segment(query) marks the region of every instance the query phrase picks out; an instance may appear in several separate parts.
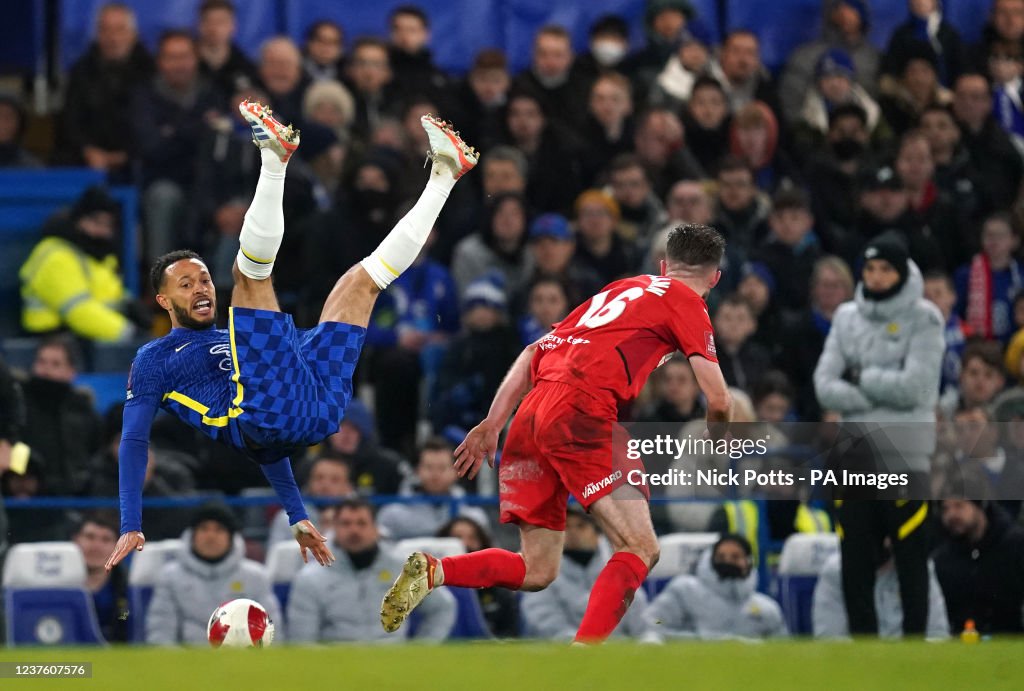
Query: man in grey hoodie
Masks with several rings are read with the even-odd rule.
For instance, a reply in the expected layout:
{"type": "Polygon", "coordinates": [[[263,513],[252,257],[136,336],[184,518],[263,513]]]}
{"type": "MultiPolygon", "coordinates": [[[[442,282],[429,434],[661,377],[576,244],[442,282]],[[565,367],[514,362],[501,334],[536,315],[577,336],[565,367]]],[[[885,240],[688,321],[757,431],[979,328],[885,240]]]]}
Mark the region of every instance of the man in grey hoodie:
{"type": "MultiPolygon", "coordinates": [[[[380,545],[372,506],[363,499],[347,499],[336,507],[333,520],[334,542],[338,559],[331,569],[324,569],[315,564],[309,564],[300,571],[294,580],[288,603],[288,632],[290,642],[318,642],[351,641],[397,643],[405,641],[404,637],[389,636],[380,626],[379,603],[395,577],[401,572],[406,553],[396,554],[380,545]]],[[[443,588],[418,609],[419,623],[411,637],[419,641],[442,641],[448,637],[456,618],[455,598],[443,588]]]]}
{"type": "Polygon", "coordinates": [[[234,539],[238,529],[237,521],[228,508],[220,504],[208,504],[197,510],[182,537],[183,547],[177,559],[168,562],[160,573],[146,618],[146,642],[152,644],[205,644],[207,640],[207,626],[211,615],[220,604],[238,598],[248,598],[259,602],[267,611],[272,622],[281,621],[279,604],[273,593],[269,575],[263,565],[245,558],[242,544],[234,539]]]}
{"type": "Polygon", "coordinates": [[[923,279],[901,236],[891,231],[877,236],[865,248],[861,283],[857,286],[855,299],[838,307],[814,375],[815,390],[822,409],[839,413],[844,424],[832,455],[836,473],[848,470],[907,472],[907,484],[886,495],[887,501],[863,501],[865,488],[842,487],[842,503],[838,510],[838,527],[842,540],[842,584],[851,634],[877,634],[879,630],[874,595],[877,559],[886,536],[892,543],[904,612],[903,635],[919,635],[925,632],[928,608],[927,536],[926,532],[928,471],[936,440],[936,409],[944,348],[943,319],[937,307],[923,299],[923,279]]]}
{"type": "Polygon", "coordinates": [[[752,546],[743,536],[728,534],[721,537],[712,548],[704,552],[698,561],[695,574],[683,574],[675,577],[651,603],[644,613],[647,628],[644,638],[647,642],[660,642],[668,638],[696,638],[705,640],[728,638],[755,639],[786,636],[787,632],[780,606],[769,596],[756,592],[757,572],[753,567],[752,546]]]}

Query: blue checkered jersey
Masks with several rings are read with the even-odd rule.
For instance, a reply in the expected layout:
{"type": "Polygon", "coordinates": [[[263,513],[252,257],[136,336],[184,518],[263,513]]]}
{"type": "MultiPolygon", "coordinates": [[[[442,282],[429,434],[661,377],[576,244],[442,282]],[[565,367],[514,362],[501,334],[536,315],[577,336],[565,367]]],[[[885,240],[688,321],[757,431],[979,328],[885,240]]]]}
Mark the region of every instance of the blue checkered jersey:
{"type": "Polygon", "coordinates": [[[286,450],[267,449],[257,454],[248,449],[237,419],[240,414],[241,390],[238,383],[236,363],[228,330],[211,328],[200,330],[174,328],[171,333],[140,348],[133,363],[129,377],[119,461],[121,520],[121,533],[141,530],[141,499],[147,464],[150,428],[158,410],[163,409],[215,439],[242,451],[262,463],[261,468],[282,501],[292,524],[307,518],[286,450]]]}

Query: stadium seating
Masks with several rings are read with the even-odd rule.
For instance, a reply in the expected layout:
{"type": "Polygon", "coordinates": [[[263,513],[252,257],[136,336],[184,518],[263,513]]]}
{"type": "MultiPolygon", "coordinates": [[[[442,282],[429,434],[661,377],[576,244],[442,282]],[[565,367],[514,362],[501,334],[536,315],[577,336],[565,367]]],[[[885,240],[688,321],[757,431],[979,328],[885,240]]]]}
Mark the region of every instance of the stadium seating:
{"type": "Polygon", "coordinates": [[[128,378],[128,371],[123,372],[89,373],[79,374],[74,382],[76,386],[87,389],[92,393],[94,400],[94,407],[101,415],[105,413],[113,406],[124,401],[128,378]]]}
{"type": "Polygon", "coordinates": [[[100,632],[91,594],[84,587],[86,572],[84,560],[78,547],[71,542],[41,542],[15,545],[8,554],[3,572],[4,605],[6,613],[6,638],[9,646],[28,645],[49,645],[100,644],[106,643],[100,632]]]}
{"type": "Polygon", "coordinates": [[[839,549],[839,537],[833,533],[822,533],[816,534],[798,533],[789,537],[784,544],[780,560],[775,596],[782,608],[790,634],[808,634],[812,632],[811,608],[814,589],[820,569],[828,558],[839,549]]]}
{"type": "Polygon", "coordinates": [[[270,578],[273,591],[279,602],[283,616],[287,618],[287,608],[292,582],[304,565],[299,549],[294,541],[289,540],[276,543],[268,548],[266,560],[266,565],[270,578]]]}
{"type": "Polygon", "coordinates": [[[145,641],[145,618],[157,579],[165,563],[175,558],[182,548],[182,542],[179,538],[147,543],[143,551],[135,554],[130,565],[128,594],[131,617],[130,626],[130,640],[140,642],[145,641]]]}
{"type": "Polygon", "coordinates": [[[394,549],[398,554],[407,555],[415,551],[425,551],[439,558],[448,556],[452,556],[465,553],[465,548],[462,542],[457,538],[427,537],[418,537],[400,540],[395,543],[394,549]]]}
{"type": "Polygon", "coordinates": [[[660,558],[645,582],[644,586],[650,599],[655,597],[665,586],[669,580],[678,575],[692,573],[700,554],[718,540],[720,534],[704,532],[702,533],[672,533],[659,537],[660,558]]]}

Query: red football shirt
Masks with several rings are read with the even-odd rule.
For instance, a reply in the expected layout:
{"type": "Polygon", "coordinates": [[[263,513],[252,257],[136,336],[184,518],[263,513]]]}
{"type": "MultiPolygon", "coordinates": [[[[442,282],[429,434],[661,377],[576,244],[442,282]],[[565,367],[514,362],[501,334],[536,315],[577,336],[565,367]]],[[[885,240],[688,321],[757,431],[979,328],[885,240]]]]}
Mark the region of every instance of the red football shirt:
{"type": "Polygon", "coordinates": [[[662,276],[643,275],[612,282],[603,291],[575,309],[538,343],[531,370],[533,383],[544,380],[561,382],[589,389],[609,392],[620,402],[630,401],[638,395],[652,371],[669,355],[678,350],[689,357],[697,354],[717,363],[712,327],[706,305],[700,296],[681,282],[662,276]]]}

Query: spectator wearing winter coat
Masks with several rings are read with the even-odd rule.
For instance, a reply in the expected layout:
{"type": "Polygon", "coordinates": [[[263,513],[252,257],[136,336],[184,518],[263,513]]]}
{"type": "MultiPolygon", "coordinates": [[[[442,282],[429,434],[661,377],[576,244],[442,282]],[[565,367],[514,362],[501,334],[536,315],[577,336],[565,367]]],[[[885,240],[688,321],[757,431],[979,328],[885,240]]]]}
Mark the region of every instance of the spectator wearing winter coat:
{"type": "MultiPolygon", "coordinates": [[[[404,564],[407,554],[399,554],[380,545],[378,531],[371,505],[358,498],[344,501],[335,509],[333,524],[334,538],[331,547],[337,558],[331,569],[326,569],[315,563],[308,564],[295,576],[288,604],[288,639],[298,642],[331,642],[348,641],[390,643],[394,644],[404,642],[406,637],[387,634],[380,625],[379,603],[404,564]]],[[[422,615],[414,640],[439,642],[447,638],[455,621],[456,609],[454,597],[444,589],[439,589],[417,609],[422,615]]]]}
{"type": "Polygon", "coordinates": [[[885,75],[880,80],[878,101],[885,120],[898,137],[912,128],[925,108],[934,104],[947,105],[952,99],[952,95],[939,80],[939,64],[932,46],[922,40],[908,43],[905,50],[899,57],[899,61],[893,64],[893,76],[885,75]]]}
{"type": "Polygon", "coordinates": [[[713,225],[722,232],[730,245],[735,247],[740,254],[740,262],[745,261],[751,252],[767,233],[767,222],[771,208],[770,199],[758,189],[753,172],[746,162],[734,156],[729,156],[721,161],[717,174],[718,192],[718,207],[713,225]]]}
{"type": "Polygon", "coordinates": [[[874,93],[880,58],[878,50],[868,41],[867,36],[870,25],[870,8],[865,0],[823,0],[823,25],[820,37],[794,49],[783,71],[780,82],[780,96],[785,122],[793,122],[798,118],[806,94],[815,80],[815,69],[822,55],[832,49],[840,49],[850,55],[854,64],[857,83],[870,93],[874,93]]]}
{"type": "Polygon", "coordinates": [[[906,53],[914,50],[917,45],[924,43],[930,46],[935,55],[940,83],[946,86],[951,86],[956,77],[967,67],[967,55],[958,32],[943,16],[941,0],[908,0],[910,15],[907,20],[896,28],[891,37],[883,58],[881,68],[883,73],[892,75],[896,73],[896,66],[904,61],[906,53]]]}
{"type": "Polygon", "coordinates": [[[451,424],[468,429],[484,415],[507,370],[520,350],[515,330],[509,325],[507,316],[508,300],[502,288],[485,277],[472,283],[463,295],[462,320],[463,332],[453,340],[442,363],[439,373],[436,393],[430,413],[436,430],[451,424]]]}
{"type": "MultiPolygon", "coordinates": [[[[844,638],[849,636],[849,627],[843,598],[840,555],[836,553],[827,559],[819,573],[814,592],[812,608],[813,633],[816,638],[844,638]]],[[[901,627],[903,615],[899,592],[899,584],[891,553],[886,550],[879,558],[874,594],[876,611],[879,617],[879,634],[881,638],[900,638],[902,631],[901,627]]],[[[935,564],[928,560],[929,586],[928,621],[925,636],[931,640],[949,638],[949,624],[942,592],[935,574],[935,564]]]]}
{"type": "MultiPolygon", "coordinates": [[[[887,232],[870,241],[863,255],[864,266],[854,301],[843,304],[837,309],[813,378],[821,408],[840,413],[844,422],[902,425],[895,435],[847,424],[840,431],[850,435],[851,444],[840,444],[849,449],[834,462],[854,471],[882,468],[910,475],[907,491],[922,497],[936,443],[935,417],[944,348],[943,320],[938,308],[923,299],[923,279],[900,236],[887,232]],[[898,446],[888,440],[898,436],[898,446]]],[[[851,634],[879,634],[874,598],[875,556],[886,537],[891,539],[899,573],[900,592],[905,614],[902,625],[904,635],[924,634],[927,616],[927,503],[919,500],[870,501],[847,490],[837,517],[845,536],[842,542],[843,588],[851,634]]]]}
{"type": "Polygon", "coordinates": [[[592,189],[585,191],[578,196],[575,204],[577,239],[575,260],[593,270],[600,278],[601,283],[605,284],[636,273],[639,264],[636,244],[623,239],[617,231],[620,218],[619,206],[612,197],[601,190],[592,189]]]}
{"type": "Polygon", "coordinates": [[[978,174],[990,205],[990,209],[996,210],[1010,207],[1015,203],[1024,173],[1024,163],[1018,150],[993,116],[993,98],[990,85],[986,77],[977,73],[964,73],[955,81],[953,95],[953,112],[961,127],[963,143],[978,174]]]}
{"type": "Polygon", "coordinates": [[[711,62],[709,73],[721,83],[727,94],[730,105],[730,111],[735,114],[755,100],[765,102],[776,114],[780,113],[776,88],[769,72],[761,61],[760,41],[757,35],[749,29],[735,29],[724,38],[717,60],[711,62]]]}
{"type": "MultiPolygon", "coordinates": [[[[452,516],[451,501],[465,498],[465,491],[458,484],[458,477],[455,471],[453,449],[450,443],[443,438],[435,437],[426,441],[419,449],[414,477],[406,481],[400,491],[401,496],[425,501],[412,503],[393,503],[382,507],[378,514],[377,521],[381,531],[393,540],[431,536],[452,516]]],[[[463,504],[459,508],[458,515],[470,518],[485,528],[489,525],[486,514],[480,507],[463,504]]]]}
{"type": "Polygon", "coordinates": [[[530,252],[526,251],[529,214],[525,198],[520,194],[502,193],[490,200],[480,229],[459,242],[455,247],[451,268],[452,274],[460,292],[464,292],[472,282],[493,271],[500,272],[504,277],[505,285],[519,285],[532,267],[530,252]]]}
{"type": "Polygon", "coordinates": [[[131,137],[132,121],[131,101],[136,90],[145,83],[153,72],[153,60],[139,39],[135,12],[128,5],[111,3],[99,10],[95,30],[95,40],[69,71],[63,111],[59,128],[59,143],[56,158],[59,162],[74,165],[86,165],[93,169],[113,174],[123,181],[129,177],[131,159],[136,147],[131,137]]]}
{"type": "Polygon", "coordinates": [[[757,328],[757,322],[750,305],[740,295],[734,294],[725,298],[717,307],[714,313],[714,324],[719,363],[726,381],[729,385],[749,391],[761,374],[770,368],[771,361],[770,354],[765,348],[751,339],[757,328]]]}
{"type": "Polygon", "coordinates": [[[753,567],[751,544],[741,535],[727,534],[720,538],[711,549],[705,551],[698,560],[695,575],[685,574],[674,577],[661,593],[651,601],[644,614],[646,625],[645,640],[660,642],[667,639],[686,638],[708,640],[736,638],[757,639],[786,636],[787,632],[780,607],[773,599],[756,591],[757,572],[753,567]]]}
{"type": "Polygon", "coordinates": [[[67,336],[55,336],[43,341],[37,349],[31,368],[31,376],[22,383],[26,415],[21,438],[32,450],[33,459],[43,461],[42,487],[40,493],[61,496],[79,494],[89,476],[89,458],[100,448],[102,424],[95,410],[92,395],[73,386],[73,382],[81,368],[81,354],[75,341],[67,336]]]}
{"type": "Polygon", "coordinates": [[[840,49],[832,49],[822,54],[815,69],[813,84],[806,94],[797,121],[793,123],[797,147],[803,157],[812,152],[825,140],[830,128],[830,117],[838,107],[853,105],[863,110],[868,135],[882,137],[888,132],[881,119],[881,110],[877,103],[862,86],[855,81],[855,66],[849,54],[840,49]]]}
{"type": "Polygon", "coordinates": [[[682,111],[687,146],[705,172],[710,174],[715,172],[722,157],[728,153],[730,145],[730,128],[731,120],[726,94],[720,83],[708,76],[701,76],[695,81],[691,98],[682,111]]]}
{"type": "Polygon", "coordinates": [[[821,354],[836,311],[840,305],[853,297],[854,283],[849,267],[841,258],[827,254],[816,261],[811,272],[810,285],[810,307],[795,314],[788,315],[783,321],[777,344],[776,362],[796,387],[796,406],[800,420],[813,421],[820,419],[821,411],[814,391],[813,376],[815,366],[821,354]]]}
{"type": "Polygon", "coordinates": [[[189,527],[182,535],[183,546],[177,558],[165,564],[158,578],[146,618],[146,643],[163,645],[207,643],[207,627],[211,613],[223,602],[238,598],[248,598],[262,603],[273,622],[282,622],[280,608],[271,586],[269,574],[263,565],[245,558],[242,540],[236,538],[238,530],[237,520],[226,506],[211,503],[196,511],[189,527]]]}
{"type": "MultiPolygon", "coordinates": [[[[575,505],[570,508],[566,518],[565,541],[558,577],[545,589],[537,592],[523,593],[521,613],[526,626],[526,635],[550,640],[571,641],[583,618],[591,590],[610,554],[609,548],[600,541],[600,534],[592,518],[575,505]]],[[[643,613],[648,600],[642,589],[637,591],[627,612],[613,633],[613,637],[639,637],[644,631],[643,613]]]]}
{"type": "Polygon", "coordinates": [[[998,213],[989,217],[983,224],[981,235],[981,251],[973,257],[969,263],[958,268],[953,276],[957,294],[956,310],[970,328],[973,335],[988,339],[996,339],[1005,344],[1012,337],[1014,330],[1012,305],[1014,297],[1024,289],[1024,267],[1015,255],[1020,245],[1020,235],[1008,214],[998,213]]]}
{"type": "Polygon", "coordinates": [[[770,234],[755,252],[756,259],[765,263],[776,280],[776,290],[773,295],[774,304],[782,310],[797,311],[808,305],[808,277],[822,252],[808,198],[799,188],[784,188],[773,198],[773,209],[769,219],[770,234]]]}
{"type": "Polygon", "coordinates": [[[937,576],[945,597],[950,626],[955,635],[962,631],[967,620],[973,620],[978,631],[984,635],[1006,633],[1019,634],[1024,631],[1024,530],[1012,523],[1000,507],[984,499],[949,499],[942,500],[940,507],[942,524],[945,530],[944,538],[933,554],[937,576]]]}

